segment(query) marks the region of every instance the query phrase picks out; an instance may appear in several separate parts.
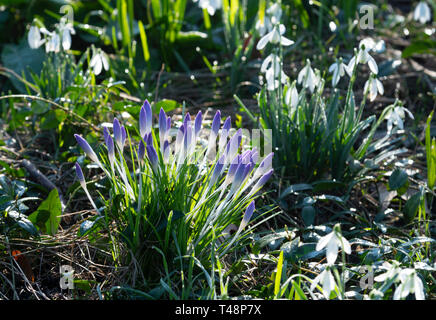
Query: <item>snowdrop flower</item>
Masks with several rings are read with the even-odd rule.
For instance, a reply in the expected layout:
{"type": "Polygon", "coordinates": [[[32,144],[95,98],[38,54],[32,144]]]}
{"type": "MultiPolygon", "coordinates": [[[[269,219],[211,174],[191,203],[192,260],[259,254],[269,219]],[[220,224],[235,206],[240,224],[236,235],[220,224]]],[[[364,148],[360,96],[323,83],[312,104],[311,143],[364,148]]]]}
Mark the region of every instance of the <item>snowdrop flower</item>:
{"type": "Polygon", "coordinates": [[[255,28],[258,32],[261,37],[263,37],[265,34],[266,33],[271,31],[273,27],[271,22],[269,18],[268,17],[264,17],[264,19],[263,24],[259,18],[256,23],[255,28]]]}
{"type": "MultiPolygon", "coordinates": [[[[209,15],[213,16],[215,14],[216,10],[221,8],[222,6],[222,0],[199,0],[199,6],[200,8],[205,9],[208,11],[209,15]]],[[[198,0],[194,0],[194,2],[197,2],[198,0]]]]}
{"type": "Polygon", "coordinates": [[[389,136],[392,132],[393,124],[401,130],[404,130],[404,124],[403,120],[405,117],[406,112],[408,116],[412,119],[414,119],[414,117],[412,113],[406,108],[402,106],[397,106],[392,110],[387,113],[385,119],[387,119],[387,133],[389,136]]]}
{"type": "Polygon", "coordinates": [[[265,47],[268,42],[272,44],[276,44],[280,43],[280,45],[284,46],[288,46],[293,44],[295,42],[283,36],[286,30],[285,25],[281,24],[279,25],[274,26],[273,30],[261,38],[256,46],[257,50],[261,50],[265,47]]]}
{"type": "Polygon", "coordinates": [[[30,48],[35,49],[39,48],[45,41],[44,39],[41,39],[41,35],[40,30],[39,28],[35,26],[31,26],[29,30],[28,37],[28,41],[30,48]]]}
{"type": "Polygon", "coordinates": [[[320,79],[317,77],[315,73],[311,67],[311,64],[309,59],[307,59],[306,64],[306,66],[299,72],[297,80],[298,83],[303,85],[303,87],[309,88],[311,92],[313,92],[315,88],[319,83],[320,79]]]}
{"type": "Polygon", "coordinates": [[[58,34],[54,32],[51,32],[48,39],[46,42],[46,52],[54,52],[56,53],[60,51],[60,38],[58,34]]]}
{"type": "Polygon", "coordinates": [[[369,93],[370,101],[374,101],[378,93],[380,93],[380,95],[383,95],[384,93],[384,89],[383,85],[380,80],[379,81],[373,73],[368,80],[366,82],[364,87],[364,91],[365,93],[369,87],[369,93]]]}
{"type": "Polygon", "coordinates": [[[93,70],[94,74],[97,75],[101,73],[103,67],[106,71],[109,70],[109,65],[108,61],[109,61],[107,54],[100,49],[100,48],[96,50],[93,50],[93,55],[90,62],[90,66],[93,70]]]}
{"type": "Polygon", "coordinates": [[[310,289],[311,292],[313,292],[317,285],[320,283],[322,284],[324,298],[329,299],[330,295],[331,292],[335,290],[336,284],[336,283],[332,274],[328,266],[312,281],[312,283],[310,289]]]}
{"type": "Polygon", "coordinates": [[[75,31],[71,22],[66,24],[62,21],[59,28],[62,34],[62,46],[64,50],[69,50],[71,46],[71,34],[75,35],[75,31]]]}
{"type": "Polygon", "coordinates": [[[352,73],[357,63],[365,64],[369,64],[368,65],[372,73],[378,74],[378,67],[376,62],[373,57],[369,53],[369,51],[375,48],[376,44],[371,38],[367,38],[362,40],[359,44],[359,49],[357,53],[350,61],[346,69],[345,69],[350,77],[352,76],[352,73]]]}
{"type": "Polygon", "coordinates": [[[342,58],[340,58],[340,59],[330,66],[329,71],[330,73],[333,72],[332,85],[334,88],[337,85],[341,77],[343,77],[345,73],[346,65],[342,63],[342,58]]]}
{"type": "Polygon", "coordinates": [[[338,248],[341,247],[345,253],[350,254],[351,252],[351,247],[348,241],[341,234],[340,228],[339,224],[334,226],[333,231],[325,236],[320,238],[315,249],[319,251],[326,247],[326,253],[327,261],[328,265],[333,265],[337,258],[338,252],[338,248]]]}
{"type": "Polygon", "coordinates": [[[267,90],[273,90],[279,87],[279,82],[278,77],[280,74],[281,82],[284,84],[288,78],[284,72],[283,73],[281,61],[279,56],[273,53],[272,53],[264,60],[261,66],[260,72],[265,73],[265,77],[267,82],[267,90]]]}
{"type": "Polygon", "coordinates": [[[424,24],[431,20],[431,13],[430,9],[428,5],[425,1],[420,1],[414,11],[414,15],[413,16],[414,20],[418,21],[422,24],[424,24]]]}
{"type": "Polygon", "coordinates": [[[281,6],[279,3],[275,3],[269,7],[266,11],[267,14],[271,17],[271,21],[273,25],[279,23],[282,15],[282,11],[281,6]]]}
{"type": "Polygon", "coordinates": [[[294,81],[291,86],[291,87],[287,89],[285,97],[285,103],[292,108],[290,110],[291,112],[297,108],[299,99],[299,95],[294,81]]]}
{"type": "Polygon", "coordinates": [[[393,298],[395,300],[405,299],[409,294],[414,293],[416,300],[425,300],[425,297],[423,284],[415,269],[408,268],[400,271],[398,275],[398,278],[401,284],[397,286],[393,298]]]}

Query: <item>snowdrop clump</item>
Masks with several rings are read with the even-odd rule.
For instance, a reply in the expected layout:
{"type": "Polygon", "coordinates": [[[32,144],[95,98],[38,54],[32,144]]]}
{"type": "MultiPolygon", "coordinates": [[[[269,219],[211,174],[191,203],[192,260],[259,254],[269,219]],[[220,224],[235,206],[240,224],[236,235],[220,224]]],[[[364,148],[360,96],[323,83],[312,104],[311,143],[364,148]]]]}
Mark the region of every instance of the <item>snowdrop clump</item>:
{"type": "Polygon", "coordinates": [[[60,23],[56,25],[55,30],[51,32],[47,30],[44,26],[40,27],[33,25],[30,27],[28,35],[28,41],[30,48],[34,49],[38,48],[45,43],[45,48],[46,52],[59,52],[62,46],[63,50],[70,50],[72,41],[71,35],[76,33],[71,22],[66,23],[62,18],[60,23]]]}
{"type": "Polygon", "coordinates": [[[316,250],[319,251],[325,248],[326,250],[326,255],[327,263],[322,272],[318,276],[313,279],[311,284],[310,291],[313,292],[318,284],[318,283],[322,284],[322,293],[326,299],[329,299],[331,291],[334,291],[337,285],[334,277],[332,273],[338,254],[339,248],[343,249],[343,252],[347,254],[351,254],[351,248],[350,244],[346,238],[342,236],[339,224],[336,224],[333,229],[333,231],[325,236],[321,237],[317,243],[316,250]]]}
{"type": "MultiPolygon", "coordinates": [[[[286,29],[284,25],[279,23],[282,12],[279,4],[276,3],[267,10],[267,14],[264,18],[263,24],[258,20],[256,27],[261,37],[256,46],[256,50],[262,50],[269,44],[283,46],[289,46],[295,43],[284,36],[286,29]]],[[[266,57],[261,66],[261,73],[265,74],[265,78],[267,83],[267,89],[271,91],[277,89],[280,85],[287,83],[288,79],[287,75],[283,71],[283,65],[279,51],[279,48],[275,47],[272,53],[266,57]]]]}

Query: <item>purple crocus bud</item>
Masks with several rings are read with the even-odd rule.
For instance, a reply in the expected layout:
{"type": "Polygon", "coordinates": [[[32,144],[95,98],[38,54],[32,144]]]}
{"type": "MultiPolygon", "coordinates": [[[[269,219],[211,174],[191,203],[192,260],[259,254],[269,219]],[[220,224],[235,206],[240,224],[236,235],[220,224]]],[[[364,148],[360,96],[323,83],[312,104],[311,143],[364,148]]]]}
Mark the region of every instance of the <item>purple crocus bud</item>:
{"type": "Polygon", "coordinates": [[[126,130],[124,126],[122,126],[121,129],[122,146],[121,149],[123,149],[125,144],[126,138],[127,140],[127,135],[126,130]]]}
{"type": "Polygon", "coordinates": [[[272,168],[272,160],[274,153],[272,152],[266,156],[262,161],[256,170],[254,176],[254,178],[256,178],[263,175],[272,168]]]}
{"type": "Polygon", "coordinates": [[[138,158],[141,163],[144,158],[145,154],[145,145],[143,141],[144,140],[140,140],[138,147],[138,158]]]}
{"type": "Polygon", "coordinates": [[[223,126],[222,130],[224,130],[229,131],[231,128],[231,118],[230,116],[228,117],[227,118],[224,123],[223,126]]]}
{"type": "Polygon", "coordinates": [[[199,111],[195,119],[194,125],[195,133],[195,137],[198,137],[199,134],[201,129],[202,121],[202,113],[203,112],[199,111]]]}
{"type": "Polygon", "coordinates": [[[147,132],[147,115],[144,106],[142,106],[140,110],[139,117],[139,124],[140,134],[141,138],[143,138],[147,132]]]}
{"type": "Polygon", "coordinates": [[[248,196],[249,199],[255,192],[256,192],[265,185],[272,175],[274,171],[275,170],[271,169],[263,175],[262,176],[257,182],[251,190],[248,196]]]}
{"type": "Polygon", "coordinates": [[[150,104],[147,99],[146,99],[143,104],[142,108],[144,109],[145,117],[142,119],[145,120],[143,123],[144,128],[143,129],[145,133],[143,134],[151,132],[152,124],[152,112],[150,104]]]}
{"type": "Polygon", "coordinates": [[[251,159],[251,150],[247,150],[243,152],[241,156],[241,162],[244,164],[249,164],[251,159]]]}
{"type": "Polygon", "coordinates": [[[210,182],[210,186],[214,185],[220,176],[222,172],[224,166],[225,160],[225,155],[221,156],[217,163],[215,165],[214,172],[213,170],[212,176],[210,182]]]}
{"type": "Polygon", "coordinates": [[[115,153],[114,142],[111,136],[109,135],[107,135],[106,143],[108,150],[108,157],[112,167],[115,157],[115,153]]]}
{"type": "Polygon", "coordinates": [[[110,137],[110,133],[108,128],[107,127],[103,127],[103,131],[105,143],[107,144],[107,139],[109,135],[110,137]]]}
{"type": "Polygon", "coordinates": [[[74,136],[77,142],[82,149],[89,158],[93,161],[97,163],[99,163],[98,157],[97,156],[94,151],[91,147],[86,140],[79,135],[78,134],[74,134],[74,136]]]}
{"type": "Polygon", "coordinates": [[[176,155],[179,152],[182,145],[183,140],[185,131],[185,127],[182,124],[177,133],[176,140],[176,144],[175,149],[176,155]]]}
{"type": "Polygon", "coordinates": [[[251,158],[251,162],[254,164],[256,164],[258,160],[259,156],[258,152],[257,151],[256,147],[252,149],[251,158]]]}
{"type": "Polygon", "coordinates": [[[232,181],[236,171],[240,164],[240,155],[237,155],[232,161],[229,167],[227,174],[227,178],[231,179],[230,180],[230,182],[232,181]]]}
{"type": "Polygon", "coordinates": [[[166,139],[167,131],[167,117],[162,107],[159,114],[159,137],[161,150],[163,151],[163,147],[165,139],[166,139]]]}
{"type": "Polygon", "coordinates": [[[255,204],[254,199],[248,206],[245,212],[239,228],[240,231],[244,229],[247,225],[251,219],[252,216],[255,209],[255,204]]]}
{"type": "Polygon", "coordinates": [[[120,149],[122,149],[123,145],[122,132],[121,126],[118,119],[116,118],[114,118],[113,125],[113,129],[115,142],[120,149]]]}
{"type": "Polygon", "coordinates": [[[81,168],[80,166],[76,161],[75,165],[76,175],[83,189],[86,189],[86,184],[82,169],[81,168]]]}
{"type": "Polygon", "coordinates": [[[163,151],[163,159],[165,164],[168,163],[170,154],[170,150],[169,143],[167,140],[164,142],[163,151]]]}
{"type": "Polygon", "coordinates": [[[153,169],[156,169],[158,165],[158,156],[156,151],[154,147],[152,146],[147,145],[146,150],[147,148],[147,152],[148,158],[153,169]]]}
{"type": "Polygon", "coordinates": [[[232,184],[232,189],[234,189],[234,190],[240,186],[245,179],[248,173],[250,165],[245,165],[241,163],[238,167],[235,173],[234,178],[232,184]]]}
{"type": "Polygon", "coordinates": [[[166,128],[167,132],[168,134],[171,128],[171,117],[168,117],[167,120],[166,128]]]}
{"type": "Polygon", "coordinates": [[[183,123],[186,128],[189,123],[190,126],[191,122],[191,117],[189,113],[189,112],[185,115],[184,120],[184,122],[183,123]]]}
{"type": "Polygon", "coordinates": [[[190,151],[192,140],[192,134],[193,134],[191,125],[188,122],[184,136],[183,143],[183,149],[185,154],[190,151]]]}
{"type": "Polygon", "coordinates": [[[147,146],[153,146],[153,137],[151,132],[147,133],[146,133],[144,137],[144,139],[143,139],[147,146]]]}
{"type": "Polygon", "coordinates": [[[165,112],[163,108],[160,109],[159,118],[159,130],[160,134],[165,134],[167,130],[167,117],[165,112]]]}
{"type": "Polygon", "coordinates": [[[226,152],[226,153],[229,158],[233,158],[234,156],[238,151],[240,143],[239,138],[241,135],[242,137],[242,132],[240,128],[230,140],[227,145],[226,152]]]}
{"type": "Polygon", "coordinates": [[[214,133],[215,137],[217,136],[219,131],[221,120],[221,112],[218,110],[215,115],[213,119],[212,126],[212,132],[214,133]]]}

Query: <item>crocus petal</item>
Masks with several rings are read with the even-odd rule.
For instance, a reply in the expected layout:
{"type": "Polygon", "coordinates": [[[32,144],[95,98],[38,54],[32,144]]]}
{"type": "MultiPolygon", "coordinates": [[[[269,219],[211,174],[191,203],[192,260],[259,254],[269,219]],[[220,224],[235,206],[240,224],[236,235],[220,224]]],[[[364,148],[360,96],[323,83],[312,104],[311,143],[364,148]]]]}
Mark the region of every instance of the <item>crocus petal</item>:
{"type": "Polygon", "coordinates": [[[99,163],[98,157],[97,156],[94,151],[85,139],[83,139],[80,135],[76,134],[74,134],[74,136],[77,142],[82,149],[89,158],[93,161],[97,163],[99,163]]]}
{"type": "Polygon", "coordinates": [[[202,121],[202,113],[203,112],[199,111],[195,119],[194,124],[195,136],[196,138],[199,134],[201,129],[202,121]]]}
{"type": "Polygon", "coordinates": [[[253,200],[248,206],[244,214],[244,216],[241,222],[239,229],[242,230],[244,229],[249,222],[255,209],[255,203],[253,200]]]}

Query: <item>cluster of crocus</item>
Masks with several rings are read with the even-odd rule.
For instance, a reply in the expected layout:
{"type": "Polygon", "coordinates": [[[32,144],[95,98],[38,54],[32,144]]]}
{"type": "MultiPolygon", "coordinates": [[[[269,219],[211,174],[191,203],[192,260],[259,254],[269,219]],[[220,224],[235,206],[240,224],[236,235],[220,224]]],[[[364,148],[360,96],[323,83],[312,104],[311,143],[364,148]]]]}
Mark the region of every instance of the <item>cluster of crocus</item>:
{"type": "MultiPolygon", "coordinates": [[[[127,140],[127,131],[115,117],[113,124],[113,138],[108,128],[104,127],[104,139],[108,156],[99,158],[87,142],[79,135],[75,135],[76,140],[87,156],[101,168],[114,184],[114,190],[129,196],[131,204],[137,203],[136,213],[145,216],[154,212],[158,213],[183,210],[183,225],[182,229],[191,234],[179,239],[190,239],[185,245],[188,250],[196,248],[198,252],[198,244],[203,248],[211,241],[212,232],[218,235],[230,225],[239,221],[240,226],[235,236],[229,242],[233,243],[249,222],[254,210],[254,199],[256,194],[272,175],[272,153],[260,161],[258,151],[254,148],[240,151],[242,147],[242,130],[230,135],[231,121],[228,117],[221,127],[221,112],[217,111],[207,134],[208,140],[202,139],[202,126],[203,118],[201,110],[192,122],[189,112],[184,118],[181,127],[171,130],[171,119],[161,108],[158,119],[158,136],[154,132],[152,123],[153,116],[150,104],[146,100],[140,110],[139,119],[139,129],[140,139],[136,147],[130,148],[133,152],[132,161],[137,164],[135,172],[130,172],[125,160],[123,151],[127,140]],[[182,190],[179,203],[173,200],[177,197],[178,190],[182,190]],[[174,190],[172,195],[164,190],[170,187],[174,190]],[[241,214],[245,207],[245,215],[241,214]]],[[[79,181],[87,194],[86,185],[80,167],[76,164],[79,181]]],[[[230,248],[228,243],[222,248],[226,251],[230,248]]],[[[147,216],[148,221],[154,220],[147,216]]]]}

